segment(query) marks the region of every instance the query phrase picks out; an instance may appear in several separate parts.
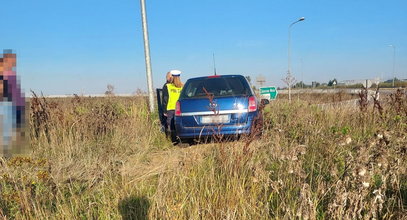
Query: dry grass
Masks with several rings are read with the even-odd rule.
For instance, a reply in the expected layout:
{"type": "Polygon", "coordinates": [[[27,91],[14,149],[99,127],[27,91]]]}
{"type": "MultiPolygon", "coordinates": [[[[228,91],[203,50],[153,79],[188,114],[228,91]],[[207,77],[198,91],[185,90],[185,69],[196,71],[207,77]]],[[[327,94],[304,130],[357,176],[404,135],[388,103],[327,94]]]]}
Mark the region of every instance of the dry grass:
{"type": "Polygon", "coordinates": [[[157,115],[149,115],[146,100],[139,98],[83,98],[46,100],[39,98],[31,100],[30,125],[33,153],[28,156],[1,160],[0,171],[0,216],[10,219],[187,219],[393,219],[405,217],[407,205],[407,97],[402,94],[380,105],[384,108],[381,113],[371,106],[361,113],[359,109],[332,108],[323,110],[314,105],[301,101],[288,104],[286,100],[274,101],[265,110],[263,138],[259,140],[244,140],[237,142],[212,143],[184,148],[173,147],[159,130],[157,115]]]}

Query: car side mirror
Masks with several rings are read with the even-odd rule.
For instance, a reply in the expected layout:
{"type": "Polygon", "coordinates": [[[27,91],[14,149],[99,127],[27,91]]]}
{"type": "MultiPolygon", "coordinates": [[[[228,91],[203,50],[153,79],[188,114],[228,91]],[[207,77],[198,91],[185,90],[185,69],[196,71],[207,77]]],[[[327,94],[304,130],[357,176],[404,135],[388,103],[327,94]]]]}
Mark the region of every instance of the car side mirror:
{"type": "Polygon", "coordinates": [[[264,105],[262,106],[267,105],[271,102],[267,99],[261,99],[261,105],[264,105]]]}

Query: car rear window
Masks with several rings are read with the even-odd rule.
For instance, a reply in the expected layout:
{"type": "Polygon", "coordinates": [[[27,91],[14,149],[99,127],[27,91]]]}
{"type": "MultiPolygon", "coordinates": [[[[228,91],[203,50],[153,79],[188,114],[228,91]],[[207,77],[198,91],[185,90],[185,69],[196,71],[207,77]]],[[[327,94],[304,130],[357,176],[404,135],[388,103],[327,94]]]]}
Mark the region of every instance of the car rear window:
{"type": "Polygon", "coordinates": [[[198,98],[202,97],[203,98],[207,97],[205,90],[210,94],[212,94],[216,97],[241,96],[247,96],[251,95],[251,91],[249,86],[243,77],[216,77],[212,78],[208,77],[209,78],[201,78],[188,80],[182,91],[180,98],[198,98]]]}

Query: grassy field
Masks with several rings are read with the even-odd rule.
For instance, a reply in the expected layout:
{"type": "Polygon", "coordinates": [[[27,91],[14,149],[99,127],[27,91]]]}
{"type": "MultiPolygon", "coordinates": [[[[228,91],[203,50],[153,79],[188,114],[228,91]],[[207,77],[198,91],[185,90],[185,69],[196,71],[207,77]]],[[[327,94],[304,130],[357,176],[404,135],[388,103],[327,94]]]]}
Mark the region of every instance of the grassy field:
{"type": "Polygon", "coordinates": [[[391,100],[383,101],[375,107],[362,103],[362,108],[321,108],[301,99],[290,104],[285,100],[274,100],[265,110],[265,125],[262,139],[244,138],[240,141],[196,145],[186,148],[174,147],[159,130],[158,116],[149,114],[145,99],[139,98],[108,98],[32,99],[30,114],[31,155],[0,159],[0,216],[9,219],[397,219],[406,218],[407,208],[407,95],[401,94],[391,100]]]}

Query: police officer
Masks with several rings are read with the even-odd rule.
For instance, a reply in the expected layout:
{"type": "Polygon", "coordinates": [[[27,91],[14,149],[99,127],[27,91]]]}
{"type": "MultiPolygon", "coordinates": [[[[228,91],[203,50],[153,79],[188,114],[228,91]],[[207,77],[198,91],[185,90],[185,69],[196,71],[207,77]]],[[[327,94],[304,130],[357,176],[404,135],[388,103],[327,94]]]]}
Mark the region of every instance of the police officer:
{"type": "MultiPolygon", "coordinates": [[[[161,99],[160,97],[161,103],[160,110],[161,114],[163,114],[161,118],[160,117],[161,123],[161,130],[162,132],[166,132],[167,128],[167,121],[166,112],[164,115],[164,111],[166,111],[166,103],[164,107],[163,100],[163,94],[161,91],[161,99]]],[[[166,90],[167,90],[166,84],[168,83],[172,83],[172,76],[170,72],[167,72],[166,77],[166,81],[163,86],[162,88],[166,90]]],[[[168,91],[166,91],[167,93],[168,95],[168,91]]],[[[167,97],[167,101],[168,103],[168,99],[167,97]]]]}
{"type": "Polygon", "coordinates": [[[167,132],[170,133],[172,129],[173,123],[172,123],[175,113],[176,104],[179,98],[183,85],[180,78],[181,72],[182,71],[176,70],[172,70],[168,72],[172,77],[171,78],[167,78],[167,83],[164,85],[163,90],[163,110],[164,114],[167,118],[167,132]]]}

